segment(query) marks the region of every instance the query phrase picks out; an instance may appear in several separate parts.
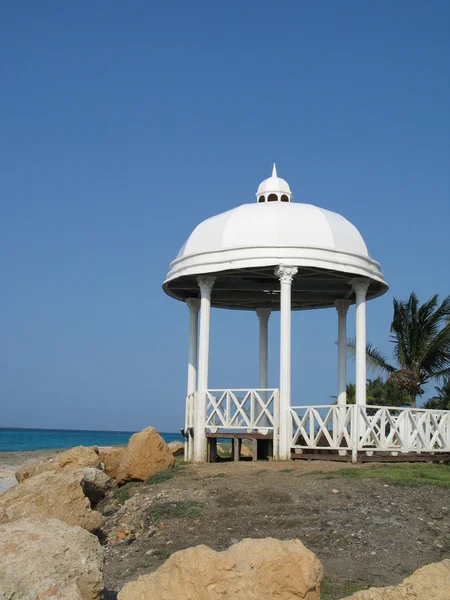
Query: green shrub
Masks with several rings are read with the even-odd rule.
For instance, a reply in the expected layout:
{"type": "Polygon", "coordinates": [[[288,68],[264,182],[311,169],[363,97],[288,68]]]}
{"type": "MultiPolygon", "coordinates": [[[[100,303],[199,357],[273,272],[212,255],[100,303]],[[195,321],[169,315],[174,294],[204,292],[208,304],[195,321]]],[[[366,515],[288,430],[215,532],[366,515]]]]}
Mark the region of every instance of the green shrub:
{"type": "Polygon", "coordinates": [[[169,503],[156,503],[151,506],[147,513],[153,523],[157,523],[162,520],[173,518],[183,519],[188,518],[194,518],[200,516],[201,512],[204,507],[203,503],[193,500],[186,500],[188,501],[169,503]]]}
{"type": "Polygon", "coordinates": [[[124,485],[114,490],[113,494],[116,500],[121,504],[130,498],[130,489],[139,485],[140,485],[140,482],[132,482],[127,483],[124,485]]]}

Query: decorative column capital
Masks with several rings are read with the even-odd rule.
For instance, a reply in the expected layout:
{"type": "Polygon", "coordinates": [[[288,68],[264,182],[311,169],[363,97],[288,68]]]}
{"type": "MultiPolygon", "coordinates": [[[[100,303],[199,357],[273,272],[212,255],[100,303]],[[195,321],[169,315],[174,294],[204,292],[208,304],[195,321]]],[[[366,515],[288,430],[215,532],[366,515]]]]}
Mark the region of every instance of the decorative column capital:
{"type": "Polygon", "coordinates": [[[186,301],[185,301],[190,311],[194,312],[198,312],[200,307],[200,299],[198,298],[190,297],[192,298],[187,298],[186,301]]]}
{"type": "Polygon", "coordinates": [[[275,274],[279,279],[281,284],[286,283],[291,284],[294,277],[298,273],[298,268],[291,266],[279,265],[275,270],[275,274]]]}
{"type": "Polygon", "coordinates": [[[359,277],[355,278],[353,278],[350,282],[355,293],[362,295],[365,295],[369,287],[370,281],[370,280],[365,278],[359,277]]]}
{"type": "Polygon", "coordinates": [[[267,308],[257,308],[256,313],[260,322],[267,323],[269,319],[271,314],[271,310],[267,308]]]}
{"type": "Polygon", "coordinates": [[[339,316],[344,316],[347,314],[351,301],[347,299],[337,299],[334,304],[338,313],[339,316]]]}
{"type": "Polygon", "coordinates": [[[210,297],[213,286],[217,276],[204,275],[206,276],[201,276],[197,277],[197,281],[201,292],[201,297],[210,297]]]}

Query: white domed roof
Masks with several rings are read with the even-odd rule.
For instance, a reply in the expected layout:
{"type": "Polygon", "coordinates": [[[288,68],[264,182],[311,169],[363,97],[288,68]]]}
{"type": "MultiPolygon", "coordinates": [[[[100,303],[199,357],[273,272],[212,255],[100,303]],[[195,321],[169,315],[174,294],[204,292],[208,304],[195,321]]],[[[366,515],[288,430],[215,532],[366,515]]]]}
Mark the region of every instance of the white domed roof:
{"type": "Polygon", "coordinates": [[[203,221],[193,231],[172,263],[163,288],[170,295],[181,300],[199,296],[197,276],[207,274],[216,276],[211,302],[213,306],[251,310],[260,307],[279,308],[279,283],[274,269],[281,265],[298,267],[292,289],[292,308],[296,310],[333,306],[336,299],[352,298],[352,282],[356,276],[369,279],[368,299],[386,293],[388,287],[380,270],[380,265],[370,257],[367,247],[357,228],[341,215],[310,204],[292,203],[289,185],[277,177],[274,167],[274,175],[259,186],[256,203],[242,205],[203,221]],[[267,189],[272,185],[278,188],[267,189]]]}
{"type": "Polygon", "coordinates": [[[178,258],[205,252],[219,252],[224,250],[242,247],[250,248],[265,247],[304,247],[325,249],[369,257],[368,250],[360,233],[351,223],[339,214],[308,204],[301,204],[272,202],[261,204],[246,204],[208,219],[197,226],[181,249],[178,258]]]}

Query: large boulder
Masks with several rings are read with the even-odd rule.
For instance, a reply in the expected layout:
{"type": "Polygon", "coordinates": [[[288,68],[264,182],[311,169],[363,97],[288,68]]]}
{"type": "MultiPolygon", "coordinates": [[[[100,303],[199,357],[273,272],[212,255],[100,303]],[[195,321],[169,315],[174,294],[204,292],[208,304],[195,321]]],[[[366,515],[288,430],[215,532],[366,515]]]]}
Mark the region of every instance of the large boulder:
{"type": "Polygon", "coordinates": [[[34,476],[46,471],[54,472],[71,469],[88,467],[95,468],[100,468],[100,462],[99,451],[97,447],[92,447],[78,446],[61,453],[54,457],[47,459],[30,461],[24,465],[15,473],[16,478],[19,483],[34,476]]]}
{"type": "Polygon", "coordinates": [[[88,468],[100,468],[99,448],[95,446],[92,447],[78,446],[57,455],[59,465],[63,469],[88,468]]]}
{"type": "Polygon", "coordinates": [[[118,595],[119,600],[221,600],[226,597],[235,600],[292,600],[296,599],[309,600],[319,600],[323,573],[322,565],[315,555],[298,540],[283,541],[267,538],[259,540],[246,539],[230,547],[226,552],[216,552],[203,545],[175,553],[154,573],[142,576],[138,580],[125,585],[118,595]]]}
{"type": "Polygon", "coordinates": [[[56,519],[37,521],[23,519],[8,524],[0,525],[0,598],[7,600],[11,599],[32,600],[44,599],[49,600],[96,600],[100,598],[103,590],[103,551],[97,538],[80,527],[72,527],[56,519]]]}
{"type": "Polygon", "coordinates": [[[433,563],[425,566],[419,569],[397,586],[374,588],[357,592],[344,600],[450,600],[450,559],[446,559],[439,563],[433,563]]]}
{"type": "Polygon", "coordinates": [[[125,450],[125,447],[117,447],[112,446],[108,447],[99,447],[99,454],[100,460],[103,465],[104,470],[111,478],[116,478],[117,472],[118,469],[125,450]]]}
{"type": "Polygon", "coordinates": [[[174,456],[180,456],[184,455],[184,443],[182,442],[177,441],[173,441],[168,444],[168,446],[174,456]]]}
{"type": "Polygon", "coordinates": [[[39,459],[30,461],[26,463],[15,472],[15,476],[18,482],[20,483],[34,476],[44,472],[55,472],[61,470],[58,460],[57,456],[47,459],[39,459]]]}
{"type": "Polygon", "coordinates": [[[84,486],[89,487],[85,482],[85,476],[82,469],[62,471],[56,473],[45,472],[26,480],[0,495],[0,524],[11,522],[23,518],[55,518],[74,526],[79,526],[90,531],[97,530],[102,524],[102,517],[100,513],[92,510],[89,498],[85,495],[84,486]]]}
{"type": "Polygon", "coordinates": [[[116,481],[118,485],[134,480],[143,481],[160,471],[173,467],[175,463],[174,457],[168,446],[152,426],[147,428],[138,433],[136,433],[131,437],[122,457],[116,476],[116,481]]]}

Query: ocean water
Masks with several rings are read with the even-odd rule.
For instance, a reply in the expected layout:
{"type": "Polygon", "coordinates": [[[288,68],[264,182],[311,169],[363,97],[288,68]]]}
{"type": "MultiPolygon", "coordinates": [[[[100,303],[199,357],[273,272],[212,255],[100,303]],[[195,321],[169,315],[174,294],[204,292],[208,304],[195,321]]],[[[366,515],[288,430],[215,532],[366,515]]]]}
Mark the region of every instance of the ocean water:
{"type": "MultiPolygon", "coordinates": [[[[126,444],[131,436],[135,432],[105,431],[77,430],[28,429],[16,428],[0,428],[0,452],[28,451],[50,449],[69,448],[80,445],[89,446],[95,445],[100,446],[105,446],[126,444]]],[[[167,443],[174,441],[184,441],[180,433],[168,433],[160,432],[160,434],[167,443]]]]}

